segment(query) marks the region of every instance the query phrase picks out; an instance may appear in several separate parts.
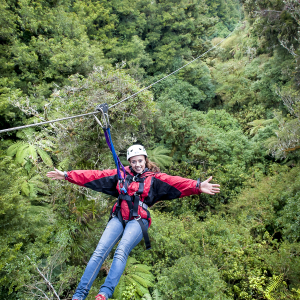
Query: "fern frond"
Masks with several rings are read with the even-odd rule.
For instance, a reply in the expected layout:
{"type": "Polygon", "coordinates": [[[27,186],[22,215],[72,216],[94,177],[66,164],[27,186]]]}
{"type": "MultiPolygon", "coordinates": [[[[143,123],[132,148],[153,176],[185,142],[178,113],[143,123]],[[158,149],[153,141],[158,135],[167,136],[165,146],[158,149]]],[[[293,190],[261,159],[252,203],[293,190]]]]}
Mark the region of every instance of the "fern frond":
{"type": "Polygon", "coordinates": [[[167,153],[168,155],[171,151],[167,149],[162,146],[159,146],[151,150],[148,150],[147,152],[149,159],[160,166],[165,167],[171,165],[173,160],[172,157],[168,156],[167,153]]]}
{"type": "Polygon", "coordinates": [[[132,265],[138,262],[137,261],[137,260],[132,257],[128,257],[126,267],[128,267],[128,268],[132,265]]]}
{"type": "Polygon", "coordinates": [[[271,292],[272,292],[276,290],[279,287],[283,280],[284,276],[284,274],[280,274],[279,276],[274,276],[274,278],[271,282],[267,287],[265,293],[264,291],[265,297],[269,300],[276,300],[272,297],[271,292]]]}
{"type": "Polygon", "coordinates": [[[153,300],[150,294],[145,294],[142,298],[142,300],[153,300]]]}
{"type": "Polygon", "coordinates": [[[21,185],[21,190],[24,195],[29,196],[30,194],[30,189],[29,185],[27,181],[24,181],[21,185]]]}
{"type": "Polygon", "coordinates": [[[67,170],[69,166],[70,160],[69,158],[65,158],[64,160],[59,163],[58,168],[63,170],[67,170]]]}
{"type": "Polygon", "coordinates": [[[133,266],[135,274],[137,272],[152,274],[150,271],[151,269],[152,268],[146,265],[141,264],[137,264],[133,266]]]}
{"type": "Polygon", "coordinates": [[[37,175],[35,176],[29,180],[30,183],[35,185],[36,190],[41,193],[43,194],[47,194],[48,190],[48,185],[43,182],[44,181],[38,180],[42,177],[39,175],[37,175]]]}
{"type": "Polygon", "coordinates": [[[30,136],[34,135],[35,131],[35,129],[33,128],[27,128],[25,129],[24,129],[20,131],[17,132],[16,135],[18,138],[25,140],[27,140],[28,136],[30,137],[30,136]]]}
{"type": "Polygon", "coordinates": [[[255,135],[258,131],[259,129],[263,128],[267,125],[272,124],[274,121],[274,119],[266,119],[268,120],[263,119],[258,119],[248,123],[247,124],[253,127],[250,130],[250,135],[255,135]]]}
{"type": "Polygon", "coordinates": [[[29,157],[30,156],[35,162],[37,158],[37,151],[35,147],[33,145],[29,144],[28,147],[27,152],[29,157]]]}
{"type": "Polygon", "coordinates": [[[34,183],[29,182],[28,184],[30,192],[29,194],[30,198],[34,198],[37,197],[37,192],[38,192],[36,187],[34,183]]]}
{"type": "Polygon", "coordinates": [[[122,295],[125,290],[126,290],[125,275],[122,275],[116,288],[115,289],[113,296],[114,298],[118,299],[122,299],[122,295]]]}
{"type": "Polygon", "coordinates": [[[43,161],[47,166],[51,167],[53,166],[53,162],[51,158],[46,151],[43,150],[39,148],[38,147],[37,151],[43,161]]]}
{"type": "Polygon", "coordinates": [[[28,144],[24,143],[22,143],[22,144],[18,149],[16,155],[16,162],[19,163],[23,165],[25,162],[25,157],[29,156],[28,155],[27,148],[28,148],[28,144]]]}
{"type": "Polygon", "coordinates": [[[148,280],[141,277],[135,274],[132,274],[131,277],[137,282],[143,286],[147,288],[147,287],[152,286],[153,286],[153,282],[152,280],[148,280]]]}
{"type": "Polygon", "coordinates": [[[153,274],[152,273],[138,272],[136,271],[133,273],[147,280],[154,281],[155,278],[153,274]]]}
{"type": "Polygon", "coordinates": [[[266,143],[264,143],[267,148],[269,149],[278,144],[278,138],[274,136],[273,136],[269,138],[264,142],[266,143]]]}
{"type": "Polygon", "coordinates": [[[163,299],[158,289],[156,289],[153,291],[152,298],[154,300],[162,300],[163,299]]]}
{"type": "Polygon", "coordinates": [[[12,156],[16,155],[17,152],[19,147],[25,143],[21,142],[16,142],[7,149],[7,154],[8,156],[12,156]]]}
{"type": "Polygon", "coordinates": [[[146,294],[150,292],[149,291],[148,288],[145,287],[136,281],[136,280],[129,276],[126,276],[126,281],[127,283],[135,285],[137,292],[141,297],[146,294]]]}

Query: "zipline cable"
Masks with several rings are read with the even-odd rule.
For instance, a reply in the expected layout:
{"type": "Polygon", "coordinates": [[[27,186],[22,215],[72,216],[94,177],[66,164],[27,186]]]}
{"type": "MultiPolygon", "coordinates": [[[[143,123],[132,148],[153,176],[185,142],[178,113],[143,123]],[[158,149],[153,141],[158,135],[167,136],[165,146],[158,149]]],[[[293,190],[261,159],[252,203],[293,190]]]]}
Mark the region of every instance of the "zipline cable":
{"type": "Polygon", "coordinates": [[[0,134],[1,133],[7,132],[15,130],[23,129],[36,126],[52,123],[61,121],[76,118],[91,115],[96,115],[94,114],[99,113],[99,111],[95,111],[97,112],[92,112],[78,115],[62,118],[49,121],[45,121],[43,122],[26,125],[21,126],[17,127],[10,128],[8,129],[0,130],[0,134]]]}
{"type": "MultiPolygon", "coordinates": [[[[186,64],[174,71],[153,83],[137,92],[131,95],[112,105],[108,107],[110,109],[125,101],[126,101],[134,97],[144,91],[149,89],[156,84],[176,73],[187,66],[205,55],[214,49],[228,38],[231,36],[238,26],[240,22],[236,25],[235,29],[222,40],[214,46],[205,52],[186,64]]],[[[17,130],[37,126],[52,123],[70,119],[87,116],[91,115],[95,115],[95,114],[100,112],[98,111],[94,111],[96,112],[92,112],[73,116],[47,121],[16,127],[11,128],[2,130],[0,130],[0,134],[1,133],[17,130]]]]}

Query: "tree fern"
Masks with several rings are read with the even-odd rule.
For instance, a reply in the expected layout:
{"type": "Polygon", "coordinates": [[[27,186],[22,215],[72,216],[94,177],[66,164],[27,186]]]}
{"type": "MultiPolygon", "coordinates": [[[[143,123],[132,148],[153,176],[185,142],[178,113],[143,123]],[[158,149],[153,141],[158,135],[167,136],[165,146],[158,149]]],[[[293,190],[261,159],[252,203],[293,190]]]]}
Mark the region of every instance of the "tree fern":
{"type": "Polygon", "coordinates": [[[139,299],[144,295],[149,293],[148,287],[153,286],[154,276],[150,273],[151,268],[147,266],[142,264],[138,264],[135,258],[129,257],[127,261],[126,267],[124,272],[118,285],[115,290],[114,295],[114,299],[122,300],[122,295],[128,286],[134,286],[137,292],[136,298],[139,299]]]}
{"type": "Polygon", "coordinates": [[[250,130],[250,135],[255,135],[257,133],[259,129],[264,128],[266,126],[275,122],[274,119],[269,119],[267,120],[263,119],[259,119],[248,123],[252,128],[250,130]]]}
{"type": "Polygon", "coordinates": [[[161,167],[166,167],[171,165],[172,163],[172,157],[168,156],[167,153],[168,155],[171,151],[167,149],[166,150],[163,146],[159,146],[151,150],[147,150],[147,152],[149,159],[155,163],[156,163],[161,167]]]}
{"type": "Polygon", "coordinates": [[[271,282],[267,287],[265,292],[264,293],[265,297],[269,300],[274,300],[276,299],[272,297],[271,293],[277,289],[279,287],[283,280],[284,276],[284,274],[280,274],[279,276],[274,276],[274,278],[271,282]]]}

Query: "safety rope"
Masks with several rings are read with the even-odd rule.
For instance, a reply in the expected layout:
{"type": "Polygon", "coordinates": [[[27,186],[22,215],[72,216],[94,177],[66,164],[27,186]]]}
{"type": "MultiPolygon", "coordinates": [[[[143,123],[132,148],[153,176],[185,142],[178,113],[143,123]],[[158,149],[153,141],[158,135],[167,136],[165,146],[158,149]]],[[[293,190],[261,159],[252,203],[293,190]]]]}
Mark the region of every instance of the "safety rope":
{"type": "Polygon", "coordinates": [[[125,180],[126,175],[126,171],[117,154],[116,153],[112,140],[110,130],[110,123],[109,119],[108,110],[109,108],[107,103],[99,104],[96,108],[97,111],[102,113],[102,119],[101,117],[102,122],[100,121],[96,115],[94,115],[94,117],[96,121],[100,126],[103,130],[106,141],[109,148],[112,153],[115,164],[117,168],[117,173],[119,181],[120,189],[124,188],[123,187],[123,184],[125,180]],[[122,168],[123,173],[123,177],[120,170],[120,168],[121,168],[122,168]]]}
{"type": "MultiPolygon", "coordinates": [[[[126,101],[145,91],[149,89],[156,84],[164,80],[192,63],[205,55],[214,49],[223,42],[230,37],[237,28],[240,23],[240,22],[236,25],[235,29],[222,40],[214,46],[205,52],[186,64],[153,83],[146,87],[131,95],[112,105],[108,108],[110,109],[125,101],[126,101]]],[[[50,121],[48,121],[37,123],[21,126],[11,128],[2,130],[0,130],[0,134],[1,133],[17,130],[37,126],[52,123],[70,119],[86,116],[94,115],[100,111],[94,111],[96,112],[92,112],[73,116],[57,119],[50,121]]]]}
{"type": "Polygon", "coordinates": [[[114,148],[110,132],[110,128],[106,128],[108,129],[103,129],[107,144],[112,153],[115,164],[117,168],[117,172],[119,181],[124,182],[125,180],[126,175],[126,171],[124,167],[116,153],[115,148],[114,148]],[[120,171],[120,167],[121,167],[124,175],[123,177],[120,171]]]}

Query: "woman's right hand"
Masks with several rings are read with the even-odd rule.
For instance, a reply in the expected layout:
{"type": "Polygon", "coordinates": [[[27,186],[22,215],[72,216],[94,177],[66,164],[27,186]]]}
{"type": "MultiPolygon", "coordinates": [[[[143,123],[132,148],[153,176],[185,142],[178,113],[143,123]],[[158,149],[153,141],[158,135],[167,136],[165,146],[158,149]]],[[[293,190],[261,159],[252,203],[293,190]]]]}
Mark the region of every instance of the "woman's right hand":
{"type": "Polygon", "coordinates": [[[61,180],[65,179],[64,173],[63,172],[58,170],[55,168],[53,169],[56,171],[51,171],[46,174],[47,177],[52,178],[52,180],[61,180]]]}

